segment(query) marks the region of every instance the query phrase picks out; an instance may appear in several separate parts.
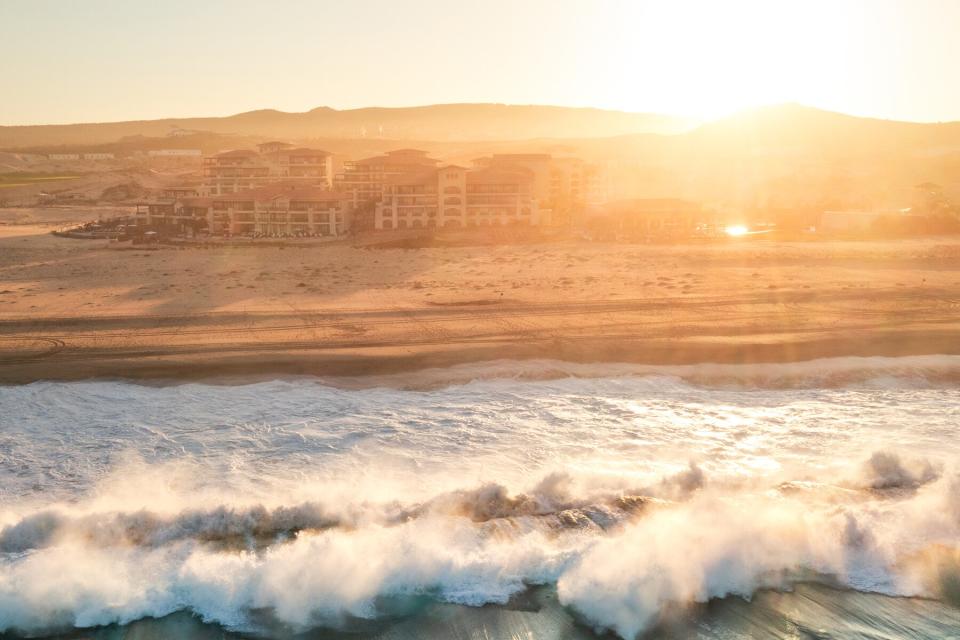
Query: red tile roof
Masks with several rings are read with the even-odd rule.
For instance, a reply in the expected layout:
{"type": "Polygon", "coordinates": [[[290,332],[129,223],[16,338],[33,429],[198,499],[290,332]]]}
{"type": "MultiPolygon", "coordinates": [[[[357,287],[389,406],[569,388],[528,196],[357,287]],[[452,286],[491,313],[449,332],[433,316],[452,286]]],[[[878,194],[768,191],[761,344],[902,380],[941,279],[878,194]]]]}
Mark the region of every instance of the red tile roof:
{"type": "MultiPolygon", "coordinates": [[[[406,154],[398,154],[396,155],[382,155],[370,157],[358,160],[353,163],[356,165],[379,164],[402,165],[432,167],[437,165],[439,161],[422,155],[406,154]]],[[[397,152],[387,152],[391,154],[397,152]]]]}

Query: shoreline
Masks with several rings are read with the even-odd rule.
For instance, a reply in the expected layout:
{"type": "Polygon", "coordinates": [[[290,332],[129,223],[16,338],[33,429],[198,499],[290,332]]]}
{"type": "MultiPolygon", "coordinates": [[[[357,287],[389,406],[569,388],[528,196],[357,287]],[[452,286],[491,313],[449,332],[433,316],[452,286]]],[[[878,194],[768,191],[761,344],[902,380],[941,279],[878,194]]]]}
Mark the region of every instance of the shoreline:
{"type": "Polygon", "coordinates": [[[42,381],[118,380],[160,385],[189,383],[238,384],[303,376],[349,380],[348,386],[367,386],[363,380],[418,374],[428,370],[504,361],[551,361],[576,365],[686,366],[791,364],[836,358],[898,357],[947,355],[960,355],[960,335],[955,331],[912,331],[898,330],[863,335],[833,334],[800,340],[774,336],[743,336],[735,342],[716,340],[704,335],[680,340],[579,338],[530,341],[497,341],[483,346],[466,342],[435,345],[284,348],[280,345],[263,345],[267,349],[255,349],[250,344],[210,351],[203,347],[196,350],[149,348],[138,350],[125,349],[87,354],[65,351],[18,360],[0,359],[0,385],[19,385],[42,381]]]}

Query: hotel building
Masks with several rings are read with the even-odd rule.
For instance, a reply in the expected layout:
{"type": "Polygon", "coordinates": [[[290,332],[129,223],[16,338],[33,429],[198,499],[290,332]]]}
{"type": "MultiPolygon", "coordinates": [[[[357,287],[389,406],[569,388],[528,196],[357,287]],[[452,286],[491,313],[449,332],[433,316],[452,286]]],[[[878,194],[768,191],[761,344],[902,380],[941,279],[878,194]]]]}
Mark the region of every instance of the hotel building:
{"type": "Polygon", "coordinates": [[[336,176],[335,183],[337,189],[353,194],[358,205],[370,202],[379,202],[382,198],[387,181],[402,176],[419,174],[435,168],[439,165],[439,161],[428,157],[426,151],[414,149],[400,149],[386,152],[382,155],[344,163],[343,172],[336,176]]]}
{"type": "Polygon", "coordinates": [[[378,230],[428,228],[460,228],[514,225],[538,225],[542,223],[541,211],[533,194],[535,176],[528,170],[506,170],[491,168],[473,170],[454,165],[448,165],[411,174],[395,176],[385,181],[381,201],[375,207],[374,228],[378,230]]]}
{"type": "Polygon", "coordinates": [[[206,229],[213,235],[279,235],[342,236],[349,229],[352,201],[349,195],[333,192],[325,188],[292,182],[281,182],[242,191],[238,193],[204,197],[167,198],[138,204],[136,214],[139,225],[172,227],[178,231],[206,229]]]}
{"type": "Polygon", "coordinates": [[[505,170],[524,169],[533,175],[533,194],[542,210],[550,212],[549,220],[544,220],[545,224],[557,226],[569,226],[583,214],[586,202],[596,175],[595,168],[577,157],[554,157],[549,154],[495,154],[491,156],[474,160],[474,166],[484,168],[497,168],[505,170]]]}
{"type": "Polygon", "coordinates": [[[216,196],[238,192],[263,186],[279,181],[289,182],[294,181],[306,186],[315,186],[330,189],[333,184],[332,157],[326,151],[304,148],[296,148],[288,143],[271,142],[258,145],[258,150],[236,150],[224,152],[203,158],[203,196],[216,196]]]}

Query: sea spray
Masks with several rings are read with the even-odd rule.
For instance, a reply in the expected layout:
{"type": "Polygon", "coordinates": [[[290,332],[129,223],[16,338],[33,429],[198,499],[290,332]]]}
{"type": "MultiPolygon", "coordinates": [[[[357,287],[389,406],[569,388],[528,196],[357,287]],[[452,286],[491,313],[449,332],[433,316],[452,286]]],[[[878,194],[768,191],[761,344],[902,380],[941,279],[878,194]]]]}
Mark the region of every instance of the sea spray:
{"type": "Polygon", "coordinates": [[[949,382],[956,359],[937,356],[918,359],[860,359],[700,371],[579,371],[537,377],[532,363],[514,363],[519,374],[504,379],[509,363],[490,365],[498,374],[446,386],[333,388],[308,378],[232,386],[199,385],[147,387],[119,382],[48,383],[0,389],[0,628],[31,633],[122,623],[184,610],[236,630],[348,628],[356,621],[396,616],[405,601],[505,606],[537,584],[556,589],[560,602],[586,625],[626,636],[667,624],[678,612],[723,597],[754,598],[765,589],[792,589],[811,580],[847,589],[956,602],[960,529],[956,429],[960,390],[949,382]]]}

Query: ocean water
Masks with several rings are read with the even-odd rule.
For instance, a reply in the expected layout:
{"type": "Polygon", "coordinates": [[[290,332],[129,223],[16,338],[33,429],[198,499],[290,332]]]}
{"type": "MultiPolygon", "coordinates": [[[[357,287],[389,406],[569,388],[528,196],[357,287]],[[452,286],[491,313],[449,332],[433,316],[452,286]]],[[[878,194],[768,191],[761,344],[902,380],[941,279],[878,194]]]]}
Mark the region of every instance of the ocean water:
{"type": "Polygon", "coordinates": [[[149,386],[120,381],[51,383],[0,388],[0,637],[94,638],[647,638],[960,638],[960,356],[849,358],[780,365],[660,367],[501,362],[364,380],[295,379],[149,386]]]}

